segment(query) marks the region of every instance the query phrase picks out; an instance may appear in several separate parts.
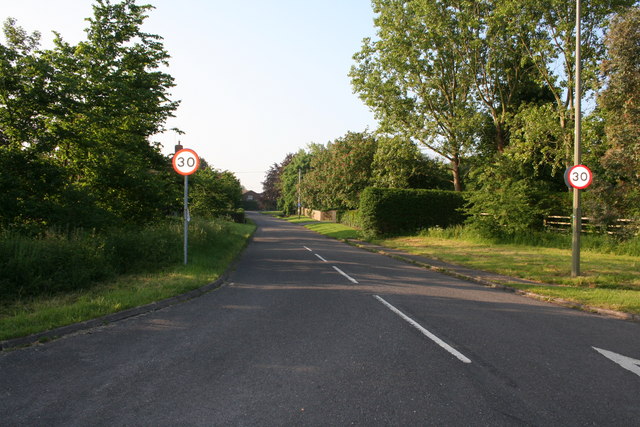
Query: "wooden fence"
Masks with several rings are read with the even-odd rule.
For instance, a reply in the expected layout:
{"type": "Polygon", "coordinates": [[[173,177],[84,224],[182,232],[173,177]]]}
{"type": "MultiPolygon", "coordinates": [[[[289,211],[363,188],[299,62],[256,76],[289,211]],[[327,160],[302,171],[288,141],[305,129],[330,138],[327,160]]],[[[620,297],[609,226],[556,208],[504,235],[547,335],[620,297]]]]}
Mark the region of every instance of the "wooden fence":
{"type": "MultiPolygon", "coordinates": [[[[572,225],[572,217],[566,216],[549,216],[544,219],[544,228],[550,231],[567,232],[571,231],[572,225]]],[[[640,224],[633,220],[627,219],[619,219],[607,226],[607,234],[620,234],[630,232],[638,233],[638,227],[640,224]]],[[[582,232],[588,233],[593,232],[599,232],[600,228],[594,224],[592,218],[584,217],[582,219],[582,232]]]]}

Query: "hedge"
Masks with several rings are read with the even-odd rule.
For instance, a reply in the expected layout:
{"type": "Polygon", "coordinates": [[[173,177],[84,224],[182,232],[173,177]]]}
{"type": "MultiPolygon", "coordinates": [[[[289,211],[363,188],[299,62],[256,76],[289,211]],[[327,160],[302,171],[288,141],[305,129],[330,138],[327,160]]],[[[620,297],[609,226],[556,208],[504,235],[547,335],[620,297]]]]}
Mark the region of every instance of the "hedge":
{"type": "Polygon", "coordinates": [[[403,233],[412,233],[418,230],[435,226],[446,227],[463,223],[466,217],[461,210],[466,202],[462,193],[458,192],[439,190],[365,188],[361,195],[359,212],[361,224],[365,233],[372,235],[391,235],[403,233]]]}

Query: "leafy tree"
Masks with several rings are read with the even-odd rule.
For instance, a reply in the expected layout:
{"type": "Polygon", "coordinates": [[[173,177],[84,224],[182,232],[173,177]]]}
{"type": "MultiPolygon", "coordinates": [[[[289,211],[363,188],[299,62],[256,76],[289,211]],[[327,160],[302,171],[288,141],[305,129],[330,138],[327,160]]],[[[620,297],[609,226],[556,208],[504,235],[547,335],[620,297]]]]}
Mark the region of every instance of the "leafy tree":
{"type": "MultiPolygon", "coordinates": [[[[562,131],[561,139],[556,145],[557,164],[572,165],[572,154],[575,90],[575,53],[576,3],[563,0],[537,0],[525,1],[507,0],[499,3],[501,12],[514,18],[505,23],[509,34],[517,34],[524,31],[529,37],[519,39],[522,53],[533,63],[537,71],[536,78],[552,93],[555,106],[554,116],[558,121],[559,127],[562,131]]],[[[633,4],[635,0],[582,0],[582,15],[581,19],[582,33],[581,41],[582,85],[583,94],[596,90],[598,86],[598,66],[604,55],[603,35],[608,24],[608,17],[613,13],[625,9],[633,4]]]]}
{"type": "Polygon", "coordinates": [[[271,208],[275,208],[281,196],[280,181],[280,177],[284,168],[290,163],[293,157],[293,153],[289,153],[281,163],[274,163],[268,170],[264,181],[262,182],[263,188],[262,198],[264,203],[271,208]]]}
{"type": "Polygon", "coordinates": [[[158,70],[169,59],[159,36],[143,33],[140,28],[151,6],[137,6],[133,0],[113,4],[105,0],[97,0],[87,31],[87,40],[73,46],[56,37],[54,50],[38,51],[38,34],[28,35],[10,19],[4,25],[6,45],[0,45],[0,162],[5,166],[0,184],[5,195],[0,213],[4,225],[28,224],[102,227],[115,222],[148,222],[164,214],[171,203],[171,176],[168,160],[160,153],[158,145],[149,144],[149,137],[164,130],[164,123],[178,105],[168,99],[168,89],[173,86],[173,77],[158,70]]]}
{"type": "Polygon", "coordinates": [[[326,147],[320,146],[313,146],[310,170],[305,176],[302,186],[302,190],[309,207],[323,210],[330,209],[356,209],[359,203],[360,192],[370,184],[372,173],[372,165],[377,145],[375,138],[367,132],[361,133],[348,132],[345,136],[328,143],[326,147]]]}
{"type": "Polygon", "coordinates": [[[591,191],[595,193],[596,215],[604,224],[616,218],[633,217],[640,218],[640,58],[640,8],[633,8],[615,17],[605,39],[609,57],[602,63],[602,69],[606,82],[606,87],[601,93],[598,99],[604,120],[604,132],[606,136],[606,148],[599,153],[600,165],[602,169],[591,191]]]}
{"type": "MultiPolygon", "coordinates": [[[[292,158],[290,162],[284,167],[280,177],[280,186],[281,196],[278,202],[278,208],[288,215],[291,215],[297,212],[298,200],[298,194],[299,184],[298,186],[299,172],[303,177],[309,171],[312,155],[304,150],[299,150],[292,158]]],[[[304,206],[306,201],[302,200],[304,206]]]]}
{"type": "Polygon", "coordinates": [[[458,22],[466,2],[426,0],[413,1],[393,0],[373,0],[372,4],[376,17],[374,22],[378,30],[378,40],[364,39],[361,51],[353,55],[356,62],[350,73],[354,89],[368,106],[372,108],[381,123],[381,130],[422,144],[449,161],[455,190],[460,191],[462,187],[460,168],[461,160],[472,148],[481,117],[474,105],[473,93],[475,76],[468,64],[458,22]]]}
{"type": "Polygon", "coordinates": [[[97,0],[94,6],[94,17],[88,20],[87,40],[73,47],[57,36],[55,49],[49,58],[55,68],[61,70],[59,77],[54,80],[55,89],[60,98],[60,105],[52,119],[58,138],[55,156],[74,175],[74,184],[88,189],[98,200],[101,207],[128,221],[137,222],[151,221],[160,215],[165,204],[168,179],[159,179],[166,170],[166,159],[160,154],[158,146],[150,145],[147,139],[164,129],[164,123],[177,107],[177,103],[169,100],[168,89],[173,86],[173,78],[158,69],[167,64],[168,56],[159,36],[141,32],[141,27],[151,6],[137,6],[133,0],[112,4],[107,0],[97,0]]]}
{"type": "Polygon", "coordinates": [[[380,137],[378,142],[372,166],[372,177],[371,184],[376,187],[387,188],[444,189],[448,190],[452,188],[450,174],[438,160],[428,158],[421,152],[415,144],[408,140],[398,137],[380,137]]]}
{"type": "Polygon", "coordinates": [[[242,192],[242,187],[240,182],[232,172],[216,170],[209,166],[204,168],[201,167],[195,174],[191,175],[190,184],[190,210],[193,215],[206,218],[218,217],[230,215],[232,212],[240,207],[242,192]]]}
{"type": "Polygon", "coordinates": [[[553,212],[557,213],[559,202],[550,196],[554,189],[551,183],[536,176],[531,164],[521,162],[516,156],[512,155],[510,149],[506,149],[503,155],[497,156],[491,166],[477,171],[474,180],[476,188],[469,192],[469,203],[465,212],[469,215],[467,222],[486,236],[496,236],[520,234],[542,229],[543,224],[543,217],[553,212]]]}

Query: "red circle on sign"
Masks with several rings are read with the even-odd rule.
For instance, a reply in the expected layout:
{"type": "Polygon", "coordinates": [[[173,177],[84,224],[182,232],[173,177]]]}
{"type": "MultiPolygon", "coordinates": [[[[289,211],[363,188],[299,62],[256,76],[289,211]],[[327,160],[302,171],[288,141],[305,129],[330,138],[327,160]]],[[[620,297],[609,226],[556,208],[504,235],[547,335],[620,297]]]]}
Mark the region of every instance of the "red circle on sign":
{"type": "Polygon", "coordinates": [[[576,165],[569,169],[568,174],[568,179],[569,183],[573,188],[580,189],[584,189],[591,185],[593,179],[593,175],[591,171],[587,166],[583,165],[576,165]]]}
{"type": "Polygon", "coordinates": [[[198,170],[200,164],[200,160],[197,154],[193,150],[189,149],[183,149],[177,152],[176,152],[172,160],[172,164],[174,169],[178,174],[183,175],[190,175],[194,173],[198,170]]]}

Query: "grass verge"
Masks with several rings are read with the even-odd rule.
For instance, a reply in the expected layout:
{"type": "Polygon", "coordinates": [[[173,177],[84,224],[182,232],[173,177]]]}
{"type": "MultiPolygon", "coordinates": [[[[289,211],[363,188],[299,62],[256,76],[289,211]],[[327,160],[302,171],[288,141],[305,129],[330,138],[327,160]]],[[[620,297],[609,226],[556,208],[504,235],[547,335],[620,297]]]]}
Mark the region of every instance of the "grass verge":
{"type": "Polygon", "coordinates": [[[360,231],[345,225],[337,223],[317,221],[304,216],[298,217],[297,215],[284,218],[288,221],[294,223],[302,224],[309,229],[325,236],[337,239],[358,239],[362,237],[360,231]]]}
{"type": "MultiPolygon", "coordinates": [[[[447,237],[419,236],[406,236],[374,240],[373,243],[415,254],[477,269],[542,282],[539,286],[519,284],[506,285],[549,298],[558,298],[589,306],[635,314],[640,314],[640,257],[628,255],[617,255],[606,249],[607,254],[596,250],[583,250],[581,255],[582,263],[582,276],[571,279],[571,250],[537,245],[517,244],[502,244],[465,239],[458,233],[454,236],[447,237]]],[[[302,223],[308,228],[326,236],[342,239],[362,239],[359,231],[341,224],[328,223],[315,221],[309,218],[293,216],[286,219],[294,223],[302,223]]],[[[556,239],[551,239],[550,245],[557,246],[556,239]]]]}
{"type": "Polygon", "coordinates": [[[158,266],[155,272],[121,275],[111,280],[99,282],[88,288],[67,292],[23,298],[0,303],[0,340],[16,338],[91,319],[178,295],[200,287],[219,278],[244,247],[255,226],[217,221],[215,224],[193,224],[190,233],[189,262],[186,266],[179,263],[181,258],[174,264],[164,267],[158,266]]]}
{"type": "Polygon", "coordinates": [[[516,285],[508,284],[544,296],[563,299],[599,308],[612,309],[640,315],[640,257],[588,251],[582,251],[581,256],[582,276],[571,279],[571,250],[512,244],[483,243],[461,239],[452,239],[423,236],[404,236],[374,241],[375,243],[407,252],[461,265],[480,270],[541,282],[541,286],[516,285]]]}

